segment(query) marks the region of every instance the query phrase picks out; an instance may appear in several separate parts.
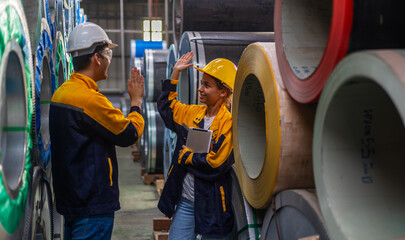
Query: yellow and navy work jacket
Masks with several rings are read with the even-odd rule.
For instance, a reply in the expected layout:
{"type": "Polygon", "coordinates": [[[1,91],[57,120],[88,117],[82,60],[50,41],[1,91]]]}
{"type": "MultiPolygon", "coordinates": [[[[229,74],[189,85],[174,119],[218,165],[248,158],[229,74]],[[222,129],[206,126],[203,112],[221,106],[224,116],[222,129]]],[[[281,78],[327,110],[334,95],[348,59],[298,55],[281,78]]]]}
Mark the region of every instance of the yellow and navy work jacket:
{"type": "Polygon", "coordinates": [[[142,136],[144,125],[144,120],[138,107],[131,107],[131,111],[126,119],[121,111],[114,108],[111,102],[99,92],[96,82],[87,76],[77,73],[72,73],[70,79],[60,86],[54,94],[51,101],[49,122],[51,142],[52,172],[57,211],[66,216],[87,216],[111,213],[120,209],[118,183],[118,166],[116,156],[115,145],[124,147],[135,143],[142,136]]]}
{"type": "Polygon", "coordinates": [[[194,153],[189,149],[186,148],[179,157],[179,152],[185,144],[189,127],[194,127],[203,128],[206,111],[206,105],[185,105],[175,99],[178,95],[176,91],[178,80],[169,80],[163,81],[162,91],[157,103],[158,109],[161,116],[165,123],[166,127],[177,133],[177,139],[176,148],[174,152],[164,188],[158,204],[160,211],[170,218],[174,213],[175,207],[181,196],[183,181],[187,171],[194,175],[194,193],[195,233],[211,236],[224,236],[231,232],[234,222],[231,197],[232,193],[232,182],[230,170],[234,161],[233,152],[232,129],[232,116],[223,104],[212,123],[210,128],[213,132],[211,143],[211,149],[209,153],[194,153]]]}

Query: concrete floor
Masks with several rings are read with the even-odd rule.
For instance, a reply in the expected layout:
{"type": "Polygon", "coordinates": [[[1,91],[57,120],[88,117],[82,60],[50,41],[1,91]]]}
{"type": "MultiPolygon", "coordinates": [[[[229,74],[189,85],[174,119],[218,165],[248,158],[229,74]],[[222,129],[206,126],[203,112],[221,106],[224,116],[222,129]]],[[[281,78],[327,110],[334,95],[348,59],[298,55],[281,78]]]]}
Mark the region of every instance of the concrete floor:
{"type": "Polygon", "coordinates": [[[119,169],[119,179],[120,197],[121,209],[116,212],[112,240],[148,240],[153,239],[153,218],[158,217],[163,217],[163,214],[157,209],[157,205],[159,197],[156,191],[155,185],[145,185],[141,178],[141,167],[140,163],[134,163],[131,157],[131,147],[123,148],[117,147],[117,154],[119,169]]]}

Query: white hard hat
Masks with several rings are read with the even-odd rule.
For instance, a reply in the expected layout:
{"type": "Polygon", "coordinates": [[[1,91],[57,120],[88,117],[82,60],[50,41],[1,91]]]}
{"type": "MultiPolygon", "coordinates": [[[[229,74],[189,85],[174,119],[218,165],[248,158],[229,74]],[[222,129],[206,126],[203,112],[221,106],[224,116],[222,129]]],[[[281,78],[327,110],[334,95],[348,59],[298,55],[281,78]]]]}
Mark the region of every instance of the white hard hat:
{"type": "Polygon", "coordinates": [[[76,57],[78,56],[85,55],[93,53],[95,49],[98,45],[107,44],[109,48],[113,48],[119,46],[113,43],[102,28],[96,24],[90,22],[86,22],[80,24],[73,29],[69,36],[68,43],[68,47],[67,52],[72,54],[72,57],[76,57]]]}

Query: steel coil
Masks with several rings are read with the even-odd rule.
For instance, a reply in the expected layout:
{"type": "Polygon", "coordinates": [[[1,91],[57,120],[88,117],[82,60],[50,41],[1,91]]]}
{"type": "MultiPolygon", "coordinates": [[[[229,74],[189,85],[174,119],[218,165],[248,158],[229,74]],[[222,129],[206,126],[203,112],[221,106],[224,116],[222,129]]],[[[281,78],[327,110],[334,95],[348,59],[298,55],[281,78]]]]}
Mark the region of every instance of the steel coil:
{"type": "Polygon", "coordinates": [[[167,56],[166,75],[166,79],[170,79],[171,75],[173,71],[173,68],[176,63],[178,59],[177,54],[177,50],[174,44],[171,44],[169,48],[168,54],[167,56]]]}
{"type": "Polygon", "coordinates": [[[328,1],[306,0],[280,0],[275,3],[275,32],[277,48],[277,54],[280,65],[280,70],[287,89],[293,98],[300,102],[305,103],[317,101],[326,81],[336,65],[347,53],[363,49],[400,48],[405,48],[405,33],[397,29],[405,29],[405,16],[403,12],[405,1],[365,0],[334,0],[328,1]]]}
{"type": "Polygon", "coordinates": [[[21,235],[23,223],[24,208],[28,193],[32,163],[31,151],[33,147],[32,140],[34,137],[31,131],[32,118],[34,110],[33,107],[33,86],[32,61],[30,38],[30,33],[22,5],[20,1],[0,1],[0,25],[3,26],[0,30],[0,148],[0,239],[21,239],[21,235]]]}
{"type": "Polygon", "coordinates": [[[53,59],[55,67],[55,78],[57,82],[56,88],[62,85],[67,79],[66,64],[66,58],[65,60],[66,54],[66,50],[64,42],[64,37],[62,32],[57,32],[53,47],[53,59]]]}
{"type": "Polygon", "coordinates": [[[26,207],[26,216],[23,235],[22,239],[26,240],[37,239],[50,240],[54,239],[53,232],[54,234],[53,215],[53,206],[52,193],[50,183],[43,177],[47,174],[39,167],[34,167],[31,185],[26,207]]]}
{"type": "Polygon", "coordinates": [[[161,81],[166,78],[166,70],[168,51],[167,49],[158,50],[146,49],[145,51],[144,60],[145,70],[144,74],[145,82],[145,100],[149,102],[156,102],[160,94],[161,90],[161,81]]]}
{"type": "Polygon", "coordinates": [[[260,234],[264,216],[265,211],[252,208],[246,200],[242,192],[234,169],[232,169],[232,204],[234,216],[235,221],[233,230],[229,237],[232,239],[244,240],[249,239],[256,240],[260,239],[260,234]]]}
{"type": "Polygon", "coordinates": [[[42,18],[45,17],[45,1],[43,0],[22,0],[27,21],[29,32],[29,36],[31,40],[31,49],[35,51],[38,45],[40,37],[42,33],[41,30],[42,18]]]}
{"type": "Polygon", "coordinates": [[[194,0],[173,0],[173,39],[176,46],[178,46],[178,42],[183,33],[187,31],[230,31],[263,32],[269,32],[273,31],[274,0],[257,0],[253,1],[235,0],[224,0],[220,1],[212,0],[202,0],[198,1],[194,0]]]}
{"type": "Polygon", "coordinates": [[[149,102],[145,104],[146,108],[144,109],[146,117],[145,122],[145,128],[144,133],[145,137],[143,141],[146,149],[144,153],[141,153],[141,157],[143,162],[148,173],[163,173],[163,156],[164,132],[165,126],[163,121],[157,109],[156,103],[149,102]]]}
{"type": "Polygon", "coordinates": [[[55,15],[56,17],[55,22],[55,26],[56,34],[58,33],[56,32],[61,32],[63,37],[65,37],[66,30],[65,19],[65,0],[57,0],[56,12],[55,15]]]}
{"type": "MultiPolygon", "coordinates": [[[[226,58],[233,62],[236,66],[237,65],[244,49],[251,43],[259,41],[271,42],[274,38],[273,33],[265,32],[261,33],[255,32],[184,32],[180,40],[178,54],[179,57],[188,52],[193,50],[194,56],[192,62],[194,66],[202,68],[212,60],[216,58],[226,58]]],[[[178,87],[179,99],[182,103],[189,104],[198,104],[199,102],[198,90],[200,81],[203,73],[191,67],[184,71],[180,75],[178,87]]]]}
{"type": "Polygon", "coordinates": [[[311,189],[306,190],[289,190],[281,192],[274,197],[274,206],[269,207],[265,216],[261,232],[261,239],[277,240],[284,239],[302,239],[313,236],[311,239],[315,239],[328,240],[329,238],[321,212],[315,190],[311,189]]]}
{"type": "Polygon", "coordinates": [[[37,136],[37,142],[36,142],[39,153],[39,159],[37,163],[45,169],[47,169],[47,174],[49,178],[51,177],[49,165],[50,164],[51,154],[49,128],[49,111],[51,98],[57,86],[54,69],[52,55],[52,41],[49,28],[46,20],[42,19],[42,33],[38,47],[35,53],[35,95],[36,105],[35,107],[36,123],[34,130],[37,136]]]}
{"type": "Polygon", "coordinates": [[[177,134],[166,127],[164,131],[163,160],[163,168],[164,178],[166,179],[169,170],[171,165],[172,160],[172,156],[173,156],[177,141],[177,134]]]}
{"type": "Polygon", "coordinates": [[[341,62],[332,73],[325,86],[319,102],[316,114],[313,145],[315,183],[322,211],[331,239],[390,239],[403,238],[405,234],[404,222],[405,216],[405,196],[403,174],[405,163],[403,153],[405,142],[405,51],[380,50],[361,52],[350,55],[341,62]]]}
{"type": "Polygon", "coordinates": [[[65,35],[64,33],[65,38],[66,48],[68,47],[68,40],[67,42],[70,33],[73,29],[72,20],[73,19],[72,12],[72,7],[73,1],[71,0],[64,0],[64,6],[65,12],[64,10],[65,31],[65,35]]]}
{"type": "Polygon", "coordinates": [[[312,164],[312,135],[315,110],[315,105],[303,105],[296,102],[288,95],[287,91],[281,88],[276,79],[279,75],[275,53],[275,43],[255,43],[248,46],[242,55],[236,75],[232,108],[232,115],[234,124],[233,131],[234,153],[236,170],[242,190],[248,202],[255,208],[260,209],[267,208],[272,195],[283,190],[298,188],[314,188],[312,164]]]}

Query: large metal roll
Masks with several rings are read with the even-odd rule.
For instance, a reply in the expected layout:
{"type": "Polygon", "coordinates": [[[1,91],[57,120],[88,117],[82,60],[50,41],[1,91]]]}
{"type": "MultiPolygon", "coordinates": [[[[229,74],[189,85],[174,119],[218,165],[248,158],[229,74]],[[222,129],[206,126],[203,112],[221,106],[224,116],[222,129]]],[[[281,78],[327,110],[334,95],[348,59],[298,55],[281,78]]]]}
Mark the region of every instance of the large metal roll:
{"type": "Polygon", "coordinates": [[[332,239],[392,239],[403,238],[405,234],[404,222],[405,216],[405,197],[403,171],[405,167],[404,155],[405,137],[405,51],[380,50],[356,53],[345,58],[332,73],[326,84],[318,105],[316,114],[313,145],[314,161],[314,170],[317,193],[328,230],[332,239]]]}
{"type": "Polygon", "coordinates": [[[314,189],[310,189],[306,190],[288,190],[281,192],[275,196],[273,206],[269,207],[266,213],[261,231],[261,239],[267,240],[296,239],[302,239],[312,237],[311,239],[315,239],[328,240],[329,238],[321,212],[316,194],[314,189]]]}
{"type": "Polygon", "coordinates": [[[32,48],[34,52],[36,48],[37,48],[41,34],[41,28],[42,18],[45,17],[45,1],[43,0],[22,0],[27,21],[29,32],[29,36],[31,40],[31,50],[32,48]]]}
{"type": "Polygon", "coordinates": [[[367,0],[330,0],[326,1],[308,0],[281,0],[275,2],[275,32],[277,47],[277,53],[280,65],[280,70],[287,89],[294,99],[300,102],[305,103],[317,101],[326,81],[336,65],[347,53],[363,49],[405,48],[405,33],[397,29],[405,29],[405,16],[403,12],[405,1],[367,0]]]}
{"type": "Polygon", "coordinates": [[[172,159],[176,145],[177,139],[177,134],[166,127],[164,131],[163,160],[163,168],[164,178],[166,179],[169,170],[171,165],[172,159]]]}
{"type": "Polygon", "coordinates": [[[43,0],[45,4],[44,12],[43,15],[43,19],[45,18],[48,24],[48,27],[50,32],[51,40],[53,41],[55,37],[56,32],[55,31],[55,12],[56,0],[43,0]]]}
{"type": "Polygon", "coordinates": [[[72,20],[73,19],[72,12],[72,8],[73,1],[71,0],[64,0],[64,11],[65,31],[65,35],[64,33],[65,38],[66,48],[68,47],[68,40],[67,42],[70,33],[73,29],[72,20]]]}
{"type": "MultiPolygon", "coordinates": [[[[226,58],[233,62],[236,66],[237,65],[244,49],[250,44],[257,41],[264,42],[271,42],[275,39],[273,33],[267,32],[258,33],[260,32],[184,32],[179,43],[178,58],[190,51],[193,51],[194,55],[192,62],[194,66],[202,68],[212,60],[218,58],[226,58]]],[[[200,81],[203,73],[191,67],[184,71],[180,75],[179,88],[178,92],[180,101],[186,104],[198,104],[199,102],[198,90],[200,81]]]]}
{"type": "Polygon", "coordinates": [[[183,32],[190,31],[230,31],[263,32],[269,32],[273,31],[274,0],[257,0],[253,1],[237,0],[224,0],[220,1],[214,0],[202,0],[198,1],[194,0],[173,0],[173,32],[174,42],[176,47],[183,32]]]}
{"type": "Polygon", "coordinates": [[[165,126],[163,121],[157,109],[156,103],[149,102],[145,104],[146,106],[145,110],[147,118],[145,120],[145,126],[144,134],[146,134],[144,139],[147,149],[142,157],[144,157],[143,161],[145,164],[146,169],[148,173],[163,173],[163,156],[164,132],[165,126]]]}
{"type": "Polygon", "coordinates": [[[305,105],[295,102],[283,88],[278,84],[280,76],[276,59],[274,43],[255,43],[248,46],[242,55],[236,75],[232,105],[234,153],[236,170],[242,190],[247,200],[254,208],[261,209],[267,208],[271,198],[276,193],[287,189],[304,188],[313,188],[314,184],[312,164],[312,139],[315,110],[315,105],[305,105]]]}
{"type": "Polygon", "coordinates": [[[65,42],[63,34],[63,32],[57,32],[53,48],[53,58],[55,66],[55,78],[57,82],[56,88],[60,86],[67,80],[66,61],[65,56],[66,58],[66,53],[65,42]]]}
{"type": "Polygon", "coordinates": [[[174,66],[176,63],[178,59],[177,54],[178,53],[176,48],[174,44],[171,44],[169,48],[168,54],[167,56],[166,75],[166,79],[168,79],[170,78],[173,71],[174,66]]]}
{"type": "Polygon", "coordinates": [[[257,210],[251,207],[245,198],[242,192],[234,169],[232,169],[232,204],[234,216],[234,227],[232,232],[230,235],[230,239],[247,240],[245,239],[260,240],[260,235],[261,229],[265,212],[262,210],[257,210]]]}
{"type": "Polygon", "coordinates": [[[28,199],[25,211],[26,216],[25,221],[23,236],[22,240],[32,240],[37,239],[46,240],[50,240],[54,239],[53,208],[52,192],[51,190],[50,183],[44,177],[46,173],[40,167],[36,166],[33,170],[32,180],[28,199]]]}
{"type": "Polygon", "coordinates": [[[35,129],[37,137],[37,146],[39,153],[39,160],[37,164],[41,165],[45,169],[47,169],[47,174],[49,178],[51,177],[49,164],[50,164],[51,155],[49,127],[49,109],[52,96],[57,86],[53,64],[52,53],[53,48],[52,44],[52,40],[47,22],[44,18],[42,21],[42,33],[38,47],[35,53],[35,98],[36,104],[35,108],[36,116],[36,124],[35,129]]]}
{"type": "Polygon", "coordinates": [[[65,19],[65,0],[57,0],[56,6],[55,21],[55,28],[56,34],[58,34],[57,32],[61,32],[63,37],[65,37],[66,30],[65,19]]]}
{"type": "Polygon", "coordinates": [[[151,50],[153,49],[146,49],[144,56],[144,62],[145,70],[144,74],[145,80],[145,97],[146,101],[151,102],[156,102],[160,94],[161,90],[161,84],[162,86],[161,80],[166,79],[166,70],[168,51],[167,49],[151,50]]]}
{"type": "Polygon", "coordinates": [[[0,163],[0,239],[21,239],[21,235],[23,224],[24,209],[28,193],[32,166],[32,162],[31,152],[33,147],[32,140],[34,137],[31,131],[32,118],[34,110],[33,107],[33,87],[32,60],[29,28],[25,16],[23,8],[20,1],[0,1],[0,44],[0,163]]]}

